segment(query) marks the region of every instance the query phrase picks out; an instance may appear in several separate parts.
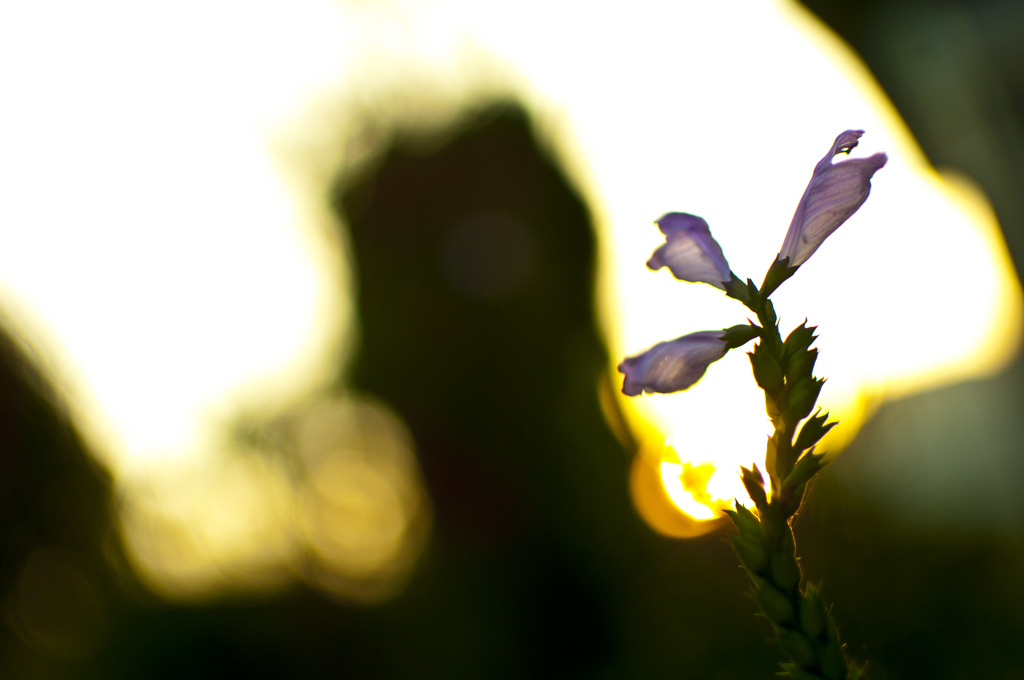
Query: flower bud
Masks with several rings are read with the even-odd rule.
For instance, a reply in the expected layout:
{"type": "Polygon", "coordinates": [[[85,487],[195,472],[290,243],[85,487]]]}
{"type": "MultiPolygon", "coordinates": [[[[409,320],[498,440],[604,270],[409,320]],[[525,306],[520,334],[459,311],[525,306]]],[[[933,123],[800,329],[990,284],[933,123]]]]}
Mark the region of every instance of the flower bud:
{"type": "Polygon", "coordinates": [[[783,486],[792,489],[799,489],[825,466],[824,458],[824,454],[815,454],[812,452],[808,452],[797,461],[792,470],[783,481],[783,486]]]}
{"type": "Polygon", "coordinates": [[[787,628],[781,628],[777,631],[780,646],[784,652],[796,663],[802,667],[812,667],[816,662],[816,656],[814,647],[808,639],[800,632],[796,630],[787,628]]]}
{"type": "Polygon", "coordinates": [[[756,516],[747,508],[737,501],[735,504],[736,510],[725,510],[742,535],[760,540],[762,535],[760,522],[756,516]]]}
{"type": "Polygon", "coordinates": [[[784,342],[785,350],[787,354],[794,354],[798,352],[807,350],[817,337],[813,332],[818,328],[815,326],[806,326],[806,319],[800,326],[791,331],[784,342]]]}
{"type": "Polygon", "coordinates": [[[827,625],[827,612],[815,586],[808,584],[805,595],[801,598],[799,615],[801,629],[812,639],[823,638],[827,625]]]}
{"type": "Polygon", "coordinates": [[[823,384],[824,380],[807,377],[801,379],[794,383],[786,400],[784,411],[787,421],[795,423],[804,418],[810,413],[815,404],[823,384]]]}
{"type": "Polygon", "coordinates": [[[762,329],[756,325],[748,324],[739,324],[723,330],[722,338],[728,349],[735,349],[760,336],[762,329]]]}
{"type": "Polygon", "coordinates": [[[774,586],[766,581],[759,584],[755,591],[755,597],[763,612],[771,622],[777,625],[785,625],[795,622],[795,613],[789,598],[774,586]]]}
{"type": "Polygon", "coordinates": [[[741,466],[741,480],[748,494],[758,508],[764,508],[767,504],[767,497],[762,476],[756,465],[754,465],[752,470],[741,466]]]}
{"type": "Polygon", "coordinates": [[[837,422],[826,423],[829,414],[827,412],[817,414],[808,419],[802,426],[794,444],[793,448],[798,451],[803,451],[808,449],[815,445],[837,422]]]}
{"type": "Polygon", "coordinates": [[[762,575],[767,572],[769,561],[768,555],[763,542],[741,534],[730,537],[730,542],[737,556],[744,567],[754,574],[762,575]]]}
{"type": "Polygon", "coordinates": [[[827,680],[843,680],[846,676],[846,660],[837,636],[834,633],[834,627],[831,627],[829,638],[827,644],[817,649],[817,662],[822,673],[827,680]]]}
{"type": "Polygon", "coordinates": [[[776,395],[783,389],[785,377],[783,369],[774,358],[770,352],[764,350],[758,344],[753,351],[748,353],[751,362],[753,374],[756,382],[767,394],[776,395]]]}
{"type": "Polygon", "coordinates": [[[800,351],[788,356],[786,363],[786,373],[788,381],[795,381],[804,378],[812,377],[813,369],[815,363],[818,355],[818,350],[815,348],[804,351],[800,351]]]}
{"type": "Polygon", "coordinates": [[[783,590],[790,591],[796,588],[801,578],[801,573],[795,556],[795,552],[791,549],[787,550],[785,543],[777,550],[773,551],[770,560],[770,567],[773,581],[783,590]]]}

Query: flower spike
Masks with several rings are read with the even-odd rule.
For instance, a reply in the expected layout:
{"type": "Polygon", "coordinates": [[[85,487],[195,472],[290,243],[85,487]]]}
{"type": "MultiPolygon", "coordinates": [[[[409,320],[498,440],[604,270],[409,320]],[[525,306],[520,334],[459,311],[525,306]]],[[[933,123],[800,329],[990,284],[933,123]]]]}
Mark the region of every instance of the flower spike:
{"type": "Polygon", "coordinates": [[[833,164],[832,158],[841,153],[849,154],[858,144],[858,140],[863,134],[863,130],[847,130],[836,138],[830,150],[816,165],[809,183],[799,203],[776,261],[788,260],[788,268],[798,268],[814,253],[821,243],[849,218],[867,199],[870,189],[870,180],[875,172],[886,164],[887,156],[883,153],[877,153],[867,158],[857,158],[833,164]]]}
{"type": "Polygon", "coordinates": [[[692,333],[673,340],[658,343],[643,353],[624,359],[617,368],[624,376],[623,393],[629,396],[636,396],[642,393],[671,393],[688,389],[702,377],[710,364],[722,358],[728,350],[725,332],[718,330],[692,333]]]}
{"type": "Polygon", "coordinates": [[[757,318],[719,331],[701,331],[656,344],[646,351],[623,360],[617,370],[625,375],[622,390],[626,396],[683,391],[700,381],[713,361],[757,338],[750,357],[755,380],[764,392],[766,413],[775,430],[766,443],[765,468],[771,482],[770,495],[757,465],[742,469],[741,481],[757,509],[756,515],[738,502],[727,512],[740,532],[730,538],[734,551],[754,583],[754,597],[788,660],[782,663],[780,676],[855,680],[862,677],[862,669],[846,657],[832,617],[812,585],[804,585],[790,520],[799,510],[811,479],[824,467],[825,456],[814,449],[835,423],[828,422],[828,413],[813,412],[825,379],[813,375],[818,350],[812,347],[816,330],[805,321],[783,339],[771,296],[868,197],[872,175],[888,162],[885,153],[833,163],[834,156],[854,150],[863,131],[849,130],[838,135],[827,155],[816,164],[810,181],[801,198],[781,248],[759,289],[750,278],[744,281],[732,273],[721,249],[702,218],[686,213],[668,213],[655,222],[667,238],[646,263],[653,270],[666,266],[678,280],[712,284],[748,308],[757,318]]]}
{"type": "Polygon", "coordinates": [[[648,268],[655,270],[666,266],[678,280],[707,283],[724,291],[732,275],[722,249],[712,236],[705,220],[697,216],[685,213],[668,213],[655,221],[666,238],[666,243],[656,249],[647,263],[648,268]]]}

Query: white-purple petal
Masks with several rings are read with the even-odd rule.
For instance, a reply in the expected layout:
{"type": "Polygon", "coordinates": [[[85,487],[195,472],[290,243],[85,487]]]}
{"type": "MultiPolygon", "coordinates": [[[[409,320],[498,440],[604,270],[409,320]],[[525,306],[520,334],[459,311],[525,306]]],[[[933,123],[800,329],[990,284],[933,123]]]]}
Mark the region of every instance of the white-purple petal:
{"type": "Polygon", "coordinates": [[[704,374],[710,364],[725,356],[727,349],[722,330],[691,333],[674,340],[658,343],[643,353],[624,359],[617,368],[624,375],[623,394],[634,396],[644,393],[671,393],[687,389],[697,382],[704,374]]]}
{"type": "Polygon", "coordinates": [[[712,236],[706,221],[697,216],[685,213],[668,213],[655,221],[666,238],[666,243],[656,249],[646,264],[653,271],[665,266],[680,280],[692,282],[703,282],[725,290],[725,284],[730,278],[730,270],[722,249],[712,236]]]}
{"type": "Polygon", "coordinates": [[[885,165],[888,157],[883,153],[877,153],[867,158],[852,159],[837,163],[832,162],[833,157],[841,153],[849,153],[858,145],[858,141],[864,132],[860,130],[847,130],[836,138],[830,150],[816,165],[810,181],[799,203],[779,253],[777,259],[789,258],[789,267],[798,267],[808,259],[828,236],[838,229],[866,200],[870,191],[870,180],[875,172],[885,165]]]}

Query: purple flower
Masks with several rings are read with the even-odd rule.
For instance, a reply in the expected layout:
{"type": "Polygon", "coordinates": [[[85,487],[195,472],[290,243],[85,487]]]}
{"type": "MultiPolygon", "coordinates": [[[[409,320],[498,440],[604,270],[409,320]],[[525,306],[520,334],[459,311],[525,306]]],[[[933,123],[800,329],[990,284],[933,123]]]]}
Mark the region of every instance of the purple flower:
{"type": "Polygon", "coordinates": [[[625,377],[622,392],[628,396],[636,396],[642,393],[671,393],[687,389],[697,382],[704,374],[710,364],[724,356],[728,348],[723,331],[702,331],[683,336],[674,340],[661,342],[641,354],[624,359],[617,368],[625,377]]]}
{"type": "Polygon", "coordinates": [[[885,165],[888,157],[883,153],[877,153],[867,158],[857,158],[833,164],[831,159],[840,153],[849,154],[858,144],[858,140],[864,133],[860,130],[847,130],[836,138],[829,152],[816,165],[809,183],[799,203],[777,258],[781,260],[789,257],[788,266],[793,269],[803,264],[827,238],[861,206],[867,198],[870,190],[870,179],[876,171],[885,165]]]}
{"type": "Polygon", "coordinates": [[[655,270],[667,266],[674,276],[683,281],[707,283],[723,290],[731,275],[729,266],[719,245],[712,236],[705,220],[697,216],[684,213],[668,213],[655,221],[666,238],[666,243],[656,249],[647,263],[648,268],[655,270]]]}

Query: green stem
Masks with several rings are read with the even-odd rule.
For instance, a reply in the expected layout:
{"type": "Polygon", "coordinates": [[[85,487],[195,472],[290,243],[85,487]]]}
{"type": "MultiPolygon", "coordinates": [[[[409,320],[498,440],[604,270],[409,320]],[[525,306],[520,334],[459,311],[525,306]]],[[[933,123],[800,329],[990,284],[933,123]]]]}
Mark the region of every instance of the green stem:
{"type": "Polygon", "coordinates": [[[737,502],[735,511],[729,513],[740,532],[731,539],[734,550],[753,581],[755,598],[764,616],[770,621],[777,641],[789,661],[782,664],[782,677],[827,680],[854,680],[861,677],[861,669],[846,658],[834,621],[814,586],[805,584],[797,558],[791,520],[802,503],[807,481],[823,467],[823,456],[813,453],[813,446],[833,425],[826,424],[827,414],[808,418],[797,437],[797,424],[809,417],[822,382],[811,375],[817,351],[809,348],[814,339],[813,329],[802,324],[783,341],[772,302],[765,296],[792,273],[783,263],[776,263],[759,292],[751,281],[744,290],[734,283],[735,296],[753,312],[762,326],[758,343],[750,354],[755,378],[765,393],[766,410],[776,430],[767,444],[766,465],[773,491],[768,499],[758,468],[743,469],[742,480],[757,508],[757,516],[737,502]]]}
{"type": "Polygon", "coordinates": [[[776,640],[788,660],[782,664],[782,677],[810,680],[855,680],[861,677],[861,669],[846,659],[834,620],[813,585],[802,585],[803,578],[796,556],[794,539],[789,521],[776,503],[769,503],[760,519],[739,503],[731,515],[740,532],[731,539],[735,550],[754,585],[754,596],[763,614],[771,623],[776,640]]]}

